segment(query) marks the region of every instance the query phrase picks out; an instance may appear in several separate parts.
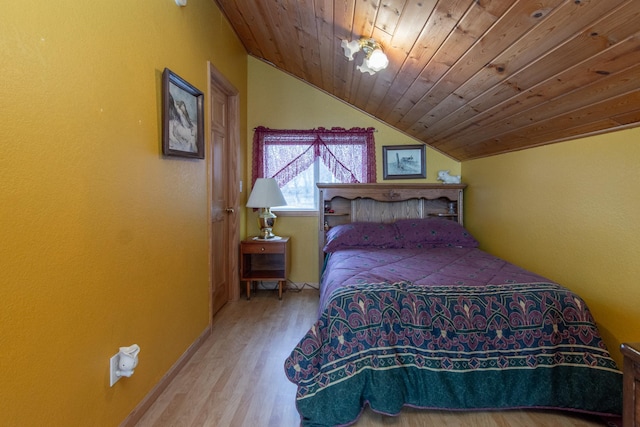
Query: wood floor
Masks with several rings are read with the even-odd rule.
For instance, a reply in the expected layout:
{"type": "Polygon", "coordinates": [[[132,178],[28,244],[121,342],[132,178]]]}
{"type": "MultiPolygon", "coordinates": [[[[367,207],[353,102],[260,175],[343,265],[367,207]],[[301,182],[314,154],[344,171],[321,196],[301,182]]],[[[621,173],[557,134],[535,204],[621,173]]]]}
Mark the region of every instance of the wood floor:
{"type": "MultiPolygon", "coordinates": [[[[215,318],[212,333],[195,355],[139,421],[137,427],[156,426],[275,427],[299,426],[299,419],[295,406],[295,386],[286,379],[284,372],[284,361],[297,342],[314,322],[318,303],[318,291],[286,292],[279,301],[276,292],[262,290],[253,295],[250,301],[243,299],[226,305],[215,318]]],[[[537,411],[470,412],[459,413],[411,410],[407,408],[397,417],[382,416],[366,409],[355,427],[389,426],[406,427],[432,426],[437,427],[529,427],[534,426],[557,427],[591,427],[607,425],[599,419],[580,415],[537,411]]]]}

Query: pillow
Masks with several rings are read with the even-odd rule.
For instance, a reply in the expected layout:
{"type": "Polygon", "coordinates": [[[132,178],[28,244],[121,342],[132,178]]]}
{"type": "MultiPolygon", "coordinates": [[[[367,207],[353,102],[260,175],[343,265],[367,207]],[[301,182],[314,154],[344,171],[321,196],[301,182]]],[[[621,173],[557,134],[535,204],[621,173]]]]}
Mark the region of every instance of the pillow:
{"type": "Polygon", "coordinates": [[[327,242],[324,248],[324,252],[333,252],[340,249],[355,247],[401,248],[402,246],[397,228],[394,223],[353,222],[355,223],[343,224],[332,227],[328,232],[326,236],[327,242]]]}
{"type": "Polygon", "coordinates": [[[420,219],[412,219],[400,220],[395,223],[397,227],[404,248],[439,247],[463,247],[474,248],[479,246],[477,240],[461,225],[456,221],[435,217],[420,219]]]}

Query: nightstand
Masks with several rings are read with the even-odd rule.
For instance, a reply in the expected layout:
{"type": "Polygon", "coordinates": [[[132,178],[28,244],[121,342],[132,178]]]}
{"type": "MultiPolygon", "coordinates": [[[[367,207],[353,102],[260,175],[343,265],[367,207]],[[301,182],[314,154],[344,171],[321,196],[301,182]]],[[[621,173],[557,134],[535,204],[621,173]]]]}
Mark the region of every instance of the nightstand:
{"type": "Polygon", "coordinates": [[[623,427],[635,427],[640,426],[640,343],[623,343],[621,346],[621,351],[624,357],[623,366],[624,375],[623,379],[623,427]]]}
{"type": "Polygon", "coordinates": [[[251,287],[254,281],[278,281],[278,295],[280,300],[282,297],[283,287],[285,286],[289,269],[289,237],[281,237],[267,240],[248,238],[241,242],[240,267],[241,281],[246,281],[246,291],[247,299],[251,298],[251,287]]]}

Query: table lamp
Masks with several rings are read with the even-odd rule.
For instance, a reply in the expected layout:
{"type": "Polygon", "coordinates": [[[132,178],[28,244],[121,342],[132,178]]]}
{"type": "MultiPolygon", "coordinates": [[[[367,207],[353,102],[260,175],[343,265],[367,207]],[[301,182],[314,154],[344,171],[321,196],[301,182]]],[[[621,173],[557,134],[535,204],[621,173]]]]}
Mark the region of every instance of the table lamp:
{"type": "Polygon", "coordinates": [[[271,207],[286,206],[287,203],[275,179],[273,178],[258,178],[254,185],[248,200],[246,206],[250,208],[259,208],[258,223],[260,231],[258,239],[264,240],[278,238],[271,232],[274,226],[277,218],[275,214],[271,212],[271,207]]]}

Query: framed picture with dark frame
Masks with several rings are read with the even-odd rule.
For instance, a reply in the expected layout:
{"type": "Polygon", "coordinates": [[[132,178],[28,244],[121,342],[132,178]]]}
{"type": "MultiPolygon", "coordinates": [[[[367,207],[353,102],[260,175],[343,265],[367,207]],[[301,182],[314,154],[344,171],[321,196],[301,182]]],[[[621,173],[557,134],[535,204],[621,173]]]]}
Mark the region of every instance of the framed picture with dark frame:
{"type": "Polygon", "coordinates": [[[416,145],[383,146],[383,179],[407,179],[426,178],[426,152],[424,143],[416,145]]]}
{"type": "Polygon", "coordinates": [[[162,147],[164,156],[174,156],[204,159],[204,112],[203,103],[204,97],[203,93],[167,68],[163,72],[163,140],[162,147]]]}

